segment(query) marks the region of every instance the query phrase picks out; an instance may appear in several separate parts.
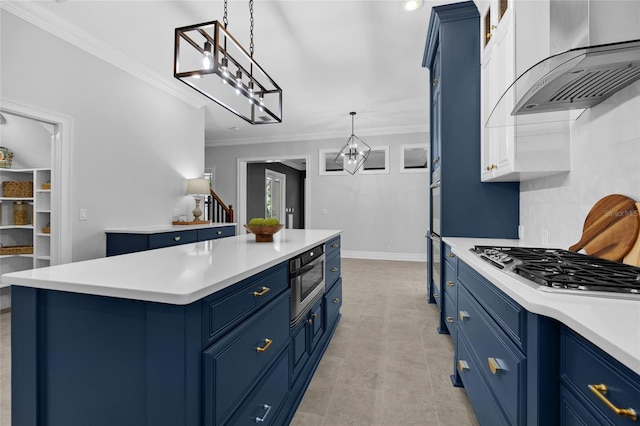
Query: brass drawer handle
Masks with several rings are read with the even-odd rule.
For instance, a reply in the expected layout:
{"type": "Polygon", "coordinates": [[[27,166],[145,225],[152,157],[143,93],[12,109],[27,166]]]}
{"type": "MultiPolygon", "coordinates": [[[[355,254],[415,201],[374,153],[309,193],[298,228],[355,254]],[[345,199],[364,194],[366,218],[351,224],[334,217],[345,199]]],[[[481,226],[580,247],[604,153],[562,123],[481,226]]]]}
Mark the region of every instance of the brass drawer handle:
{"type": "Polygon", "coordinates": [[[312,324],[313,322],[313,320],[312,319],[308,319],[307,322],[308,324],[312,324]]]}
{"type": "Polygon", "coordinates": [[[458,363],[458,368],[460,371],[469,370],[469,366],[467,362],[464,360],[459,360],[458,363]]]}
{"type": "Polygon", "coordinates": [[[465,319],[470,318],[470,316],[467,311],[459,311],[459,317],[462,322],[465,319]]]}
{"type": "Polygon", "coordinates": [[[271,339],[265,338],[264,341],[265,341],[265,345],[261,347],[256,347],[256,351],[259,352],[265,352],[271,345],[273,341],[271,339]]]}
{"type": "Polygon", "coordinates": [[[254,291],[253,294],[254,297],[260,297],[264,295],[269,291],[270,291],[270,288],[263,286],[261,290],[262,291],[254,291]]]}
{"type": "Polygon", "coordinates": [[[318,315],[319,314],[315,313],[313,314],[312,315],[312,316],[314,319],[318,317],[318,315]]]}
{"type": "Polygon", "coordinates": [[[451,253],[449,253],[446,255],[450,258],[455,258],[456,256],[456,255],[450,252],[451,253]]]}
{"type": "Polygon", "coordinates": [[[438,299],[439,295],[437,294],[435,294],[433,295],[434,299],[438,299]]]}
{"type": "Polygon", "coordinates": [[[628,417],[635,421],[637,420],[637,415],[636,411],[632,408],[623,409],[616,407],[613,403],[608,400],[605,395],[607,392],[607,386],[604,384],[599,384],[593,385],[589,384],[588,387],[604,404],[618,416],[628,417]]]}
{"type": "Polygon", "coordinates": [[[454,321],[452,317],[451,316],[447,316],[446,319],[447,322],[449,323],[453,323],[454,321]]]}
{"type": "Polygon", "coordinates": [[[337,272],[338,270],[338,268],[336,267],[332,267],[331,272],[337,272]]]}
{"type": "Polygon", "coordinates": [[[436,78],[434,78],[433,81],[433,86],[435,87],[438,83],[438,79],[436,78]]]}
{"type": "Polygon", "coordinates": [[[447,282],[447,286],[452,287],[454,286],[454,283],[452,281],[448,280],[447,282]]]}
{"type": "Polygon", "coordinates": [[[336,243],[334,243],[330,246],[333,248],[334,248],[334,249],[339,247],[340,246],[336,243]]]}
{"type": "Polygon", "coordinates": [[[334,303],[336,304],[340,302],[340,299],[338,298],[334,298],[333,300],[333,304],[334,303]]]}
{"type": "Polygon", "coordinates": [[[181,237],[179,236],[175,236],[174,238],[174,242],[175,241],[177,242],[181,240],[181,237]]]}
{"type": "Polygon", "coordinates": [[[222,231],[217,231],[217,235],[222,235],[222,231]]]}
{"type": "Polygon", "coordinates": [[[496,375],[499,371],[503,370],[503,369],[500,365],[497,359],[492,357],[490,357],[486,360],[488,360],[488,365],[490,370],[492,374],[496,375]]]}

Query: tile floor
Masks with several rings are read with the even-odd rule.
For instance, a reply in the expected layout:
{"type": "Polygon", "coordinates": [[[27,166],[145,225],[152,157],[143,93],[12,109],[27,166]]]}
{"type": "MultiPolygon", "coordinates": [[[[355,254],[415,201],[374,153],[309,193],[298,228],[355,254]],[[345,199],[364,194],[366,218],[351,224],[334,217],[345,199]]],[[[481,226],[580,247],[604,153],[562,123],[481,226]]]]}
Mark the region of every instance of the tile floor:
{"type": "MultiPolygon", "coordinates": [[[[479,425],[463,389],[452,387],[449,377],[452,370],[452,345],[449,336],[436,333],[438,314],[436,306],[427,304],[425,287],[426,264],[415,262],[381,261],[342,259],[343,287],[342,319],[292,422],[296,426],[335,426],[348,425],[385,426],[392,425],[451,426],[479,425]]],[[[10,426],[10,339],[11,317],[9,310],[0,313],[0,426],[10,426]]]]}

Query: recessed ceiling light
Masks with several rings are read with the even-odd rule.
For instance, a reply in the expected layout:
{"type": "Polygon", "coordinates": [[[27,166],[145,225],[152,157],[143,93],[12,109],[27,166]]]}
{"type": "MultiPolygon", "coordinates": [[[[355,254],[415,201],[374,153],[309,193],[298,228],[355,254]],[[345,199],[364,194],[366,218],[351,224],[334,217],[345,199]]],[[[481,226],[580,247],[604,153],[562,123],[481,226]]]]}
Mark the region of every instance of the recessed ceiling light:
{"type": "Polygon", "coordinates": [[[424,0],[409,0],[405,1],[404,6],[405,10],[409,11],[413,11],[419,9],[424,4],[424,0]]]}

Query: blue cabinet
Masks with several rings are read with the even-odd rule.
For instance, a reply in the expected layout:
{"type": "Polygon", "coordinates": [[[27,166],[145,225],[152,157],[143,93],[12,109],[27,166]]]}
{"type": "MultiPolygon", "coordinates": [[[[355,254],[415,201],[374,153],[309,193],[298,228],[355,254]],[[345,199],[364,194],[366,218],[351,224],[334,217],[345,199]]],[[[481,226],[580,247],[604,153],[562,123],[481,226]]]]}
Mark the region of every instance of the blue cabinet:
{"type": "Polygon", "coordinates": [[[629,369],[567,327],[562,327],[560,352],[561,402],[561,425],[583,424],[614,425],[637,425],[640,414],[640,376],[629,369]],[[613,406],[608,406],[605,399],[613,406]],[[619,409],[618,414],[614,409],[619,409]]]}
{"type": "Polygon", "coordinates": [[[465,263],[457,260],[457,344],[455,348],[455,367],[454,382],[460,381],[464,386],[481,424],[542,425],[557,424],[558,414],[559,386],[557,377],[558,365],[558,325],[555,321],[528,312],[465,263]]]}
{"type": "MultiPolygon", "coordinates": [[[[516,238],[519,218],[519,186],[518,182],[486,184],[481,182],[480,158],[481,154],[480,89],[480,63],[479,12],[472,1],[432,7],[422,65],[430,70],[430,144],[432,167],[430,182],[431,209],[429,223],[430,231],[439,238],[429,238],[427,287],[429,300],[437,303],[439,308],[443,309],[455,302],[452,298],[446,299],[446,276],[445,249],[441,237],[475,237],[516,238]]],[[[441,312],[440,333],[449,331],[448,313],[441,312]]]]}
{"type": "MultiPolygon", "coordinates": [[[[189,305],[176,305],[13,286],[12,322],[12,371],[14,379],[12,390],[12,423],[21,426],[53,425],[78,426],[146,425],[165,426],[238,425],[251,424],[282,425],[290,422],[338,324],[342,297],[342,281],[339,275],[327,287],[324,297],[308,311],[307,319],[294,329],[290,328],[290,294],[288,282],[288,260],[189,305]]],[[[340,258],[339,241],[331,251],[331,258],[340,258]]]]}
{"type": "Polygon", "coordinates": [[[133,232],[129,233],[111,232],[106,232],[106,255],[110,256],[130,253],[197,242],[227,237],[235,235],[235,225],[219,227],[177,230],[149,233],[139,233],[133,232]]]}

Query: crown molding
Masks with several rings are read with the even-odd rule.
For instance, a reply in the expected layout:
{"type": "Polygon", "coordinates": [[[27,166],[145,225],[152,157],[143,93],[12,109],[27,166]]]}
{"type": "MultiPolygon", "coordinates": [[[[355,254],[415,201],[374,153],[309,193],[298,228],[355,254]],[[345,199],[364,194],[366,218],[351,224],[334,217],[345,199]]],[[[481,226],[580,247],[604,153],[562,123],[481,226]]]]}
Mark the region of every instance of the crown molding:
{"type": "MultiPolygon", "coordinates": [[[[240,145],[263,144],[289,142],[296,142],[316,140],[326,140],[333,139],[346,138],[350,135],[344,132],[323,132],[319,133],[300,134],[284,135],[278,135],[270,137],[261,136],[257,137],[243,138],[220,140],[209,140],[205,141],[205,147],[217,147],[233,145],[240,145]]],[[[393,135],[417,133],[428,133],[428,127],[426,125],[408,126],[401,126],[366,129],[358,130],[358,136],[366,137],[371,136],[393,135]]]]}
{"type": "Polygon", "coordinates": [[[0,8],[30,23],[51,34],[96,57],[173,96],[194,107],[201,108],[208,103],[200,96],[192,95],[181,89],[178,84],[173,84],[159,74],[151,70],[133,58],[105,43],[89,33],[51,13],[34,2],[26,1],[0,1],[0,8]]]}

